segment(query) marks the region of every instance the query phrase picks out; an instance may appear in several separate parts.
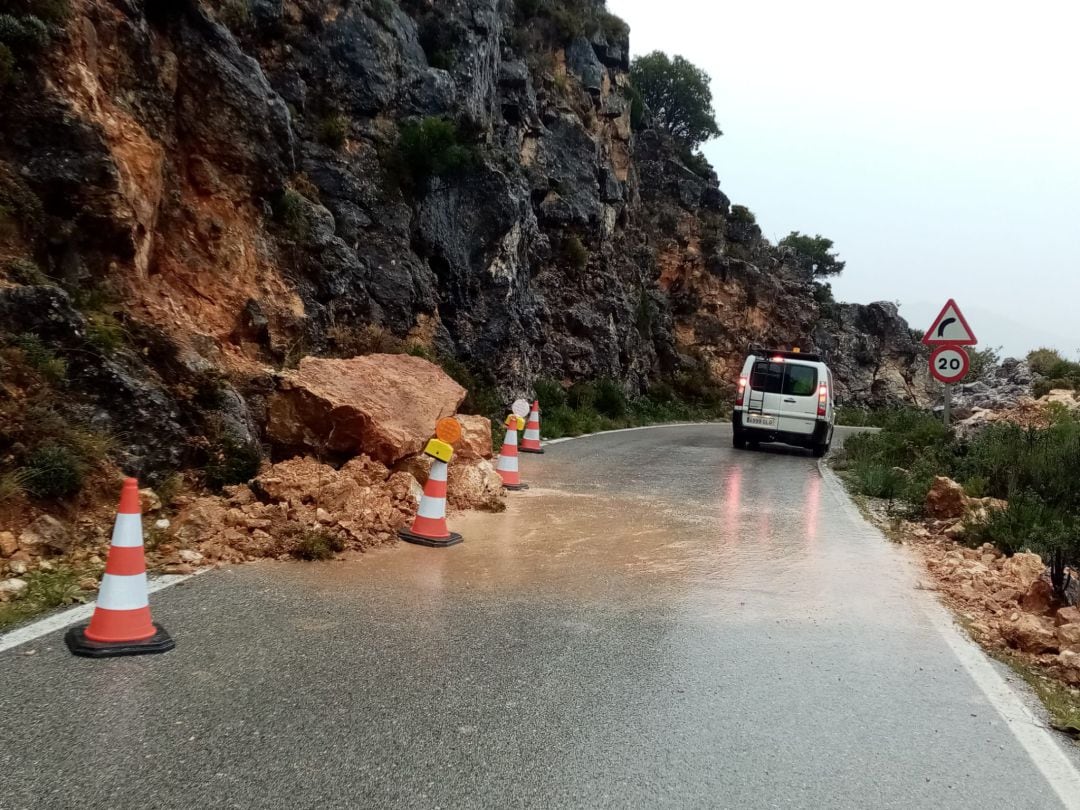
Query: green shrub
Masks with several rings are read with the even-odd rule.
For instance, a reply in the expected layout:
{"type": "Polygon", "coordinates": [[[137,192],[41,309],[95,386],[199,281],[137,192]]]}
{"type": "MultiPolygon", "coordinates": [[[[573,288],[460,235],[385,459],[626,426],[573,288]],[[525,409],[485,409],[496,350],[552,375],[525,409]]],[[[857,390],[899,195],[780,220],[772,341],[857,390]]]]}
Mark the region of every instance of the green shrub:
{"type": "Polygon", "coordinates": [[[1049,532],[1059,532],[1062,527],[1060,516],[1036,498],[1026,495],[1013,498],[1005,509],[989,511],[984,521],[967,521],[965,536],[968,542],[976,546],[989,542],[1005,553],[1010,555],[1026,549],[1038,549],[1042,545],[1044,536],[1049,532]]]}
{"type": "Polygon", "coordinates": [[[689,148],[680,149],[680,157],[684,165],[693,173],[701,177],[708,177],[712,172],[712,166],[706,157],[700,151],[694,151],[689,148]]]}
{"type": "Polygon", "coordinates": [[[566,391],[558,381],[544,378],[534,381],[535,396],[544,412],[566,405],[567,397],[566,391]]]}
{"type": "Polygon", "coordinates": [[[108,312],[100,311],[87,313],[87,340],[97,351],[104,355],[112,355],[125,344],[126,332],[121,324],[114,315],[108,312]]]}
{"type": "Polygon", "coordinates": [[[742,205],[732,205],[729,217],[731,221],[742,224],[751,225],[756,224],[756,217],[750,209],[742,205]]]}
{"type": "Polygon", "coordinates": [[[26,492],[26,471],[21,469],[4,473],[0,473],[0,506],[19,497],[26,492]]]}
{"type": "Polygon", "coordinates": [[[999,365],[1001,359],[1000,355],[1001,347],[989,347],[976,350],[968,349],[970,360],[970,369],[968,377],[969,380],[978,380],[983,377],[986,373],[999,365]]]}
{"type": "Polygon", "coordinates": [[[571,409],[578,411],[590,411],[595,409],[597,397],[597,390],[595,384],[584,382],[579,382],[573,384],[567,393],[567,403],[571,409]]]}
{"type": "Polygon", "coordinates": [[[601,33],[610,41],[624,41],[628,39],[630,35],[630,26],[621,18],[616,15],[609,12],[605,9],[600,9],[597,13],[596,22],[601,33]]]}
{"type": "Polygon", "coordinates": [[[1051,379],[1049,383],[1051,390],[1074,390],[1074,385],[1071,379],[1060,377],[1059,378],[1051,379]]]}
{"type": "Polygon", "coordinates": [[[303,242],[310,236],[311,226],[307,215],[305,203],[303,196],[293,189],[286,189],[273,200],[272,207],[275,219],[280,223],[285,234],[294,241],[303,242]]]}
{"type": "Polygon", "coordinates": [[[48,44],[50,37],[47,25],[38,17],[31,15],[16,17],[9,14],[0,14],[0,42],[8,46],[12,52],[31,52],[39,50],[48,44]]]}
{"type": "Polygon", "coordinates": [[[217,491],[226,486],[246,483],[257,475],[262,461],[262,452],[258,445],[227,437],[218,444],[204,468],[204,478],[207,486],[217,491]]]}
{"type": "Polygon", "coordinates": [[[345,145],[349,131],[350,123],[348,118],[340,114],[331,114],[321,119],[318,123],[316,130],[316,137],[319,142],[334,149],[340,149],[345,145]]]}
{"type": "Polygon", "coordinates": [[[561,257],[563,265],[577,273],[581,273],[587,266],[589,258],[589,252],[577,235],[571,234],[563,237],[561,248],[561,257]]]}
{"type": "Polygon", "coordinates": [[[631,81],[641,94],[645,105],[650,111],[654,124],[685,145],[689,151],[706,141],[722,135],[713,109],[710,77],[707,73],[679,55],[671,58],[660,50],[634,58],[631,68],[631,81]]]}
{"type": "Polygon", "coordinates": [[[13,259],[7,263],[7,271],[10,279],[16,283],[29,286],[44,286],[52,283],[35,262],[24,259],[13,259]]]}
{"type": "Polygon", "coordinates": [[[35,498],[65,498],[75,494],[81,488],[85,471],[84,463],[68,448],[54,444],[42,446],[29,455],[23,469],[25,490],[35,498]]]}
{"type": "Polygon", "coordinates": [[[415,188],[422,186],[432,177],[452,175],[464,171],[478,163],[479,157],[476,147],[465,142],[457,124],[449,119],[438,117],[430,117],[417,122],[410,122],[402,125],[396,151],[395,170],[408,184],[415,188]]]}
{"type": "Polygon", "coordinates": [[[1053,388],[1051,381],[1044,379],[1039,379],[1034,382],[1032,389],[1033,396],[1036,398],[1042,398],[1051,392],[1053,388]]]}
{"type": "Polygon", "coordinates": [[[602,415],[612,419],[620,419],[626,416],[628,411],[628,402],[624,389],[616,382],[608,378],[604,378],[597,383],[594,404],[597,411],[602,415]]]}
{"type": "MultiPolygon", "coordinates": [[[[329,329],[327,335],[333,347],[334,356],[345,358],[374,354],[401,354],[406,353],[405,343],[384,326],[376,324],[367,324],[359,327],[338,325],[329,329]]],[[[408,353],[418,356],[426,356],[411,349],[408,353]]]]}
{"type": "Polygon", "coordinates": [[[1058,363],[1062,362],[1063,359],[1057,350],[1046,348],[1042,348],[1030,352],[1027,359],[1032,370],[1036,373],[1042,376],[1050,376],[1051,371],[1058,363]]]}
{"type": "Polygon", "coordinates": [[[15,344],[22,352],[26,363],[40,373],[45,379],[54,384],[62,382],[66,378],[67,370],[67,365],[65,360],[59,357],[34,334],[22,334],[15,339],[15,344]]]}
{"type": "Polygon", "coordinates": [[[853,472],[857,490],[860,494],[870,497],[893,500],[900,495],[907,481],[906,475],[898,469],[883,463],[864,461],[856,465],[853,472]]]}
{"type": "Polygon", "coordinates": [[[297,558],[308,561],[325,561],[333,558],[335,554],[342,552],[346,549],[346,545],[342,539],[335,534],[324,529],[312,529],[302,533],[297,540],[292,553],[297,558]]]}

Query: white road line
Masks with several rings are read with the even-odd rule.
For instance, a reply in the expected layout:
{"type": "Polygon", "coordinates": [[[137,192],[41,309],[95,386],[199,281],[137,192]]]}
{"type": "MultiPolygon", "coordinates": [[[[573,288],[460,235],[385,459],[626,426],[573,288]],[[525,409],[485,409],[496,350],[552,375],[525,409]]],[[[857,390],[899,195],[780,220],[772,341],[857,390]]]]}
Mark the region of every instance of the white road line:
{"type": "Polygon", "coordinates": [[[731,422],[694,422],[690,423],[668,423],[605,431],[577,436],[543,440],[543,445],[555,445],[571,441],[606,435],[656,429],[687,427],[718,426],[729,425],[731,422]]]}
{"type": "MultiPolygon", "coordinates": [[[[915,594],[923,610],[966,671],[1001,717],[1015,738],[1068,810],[1080,810],[1080,773],[1073,759],[1064,752],[1054,732],[1030,710],[1023,697],[997,671],[981,648],[960,628],[946,608],[932,594],[915,594]]],[[[844,505],[852,519],[871,527],[885,543],[887,539],[860,514],[835,474],[822,460],[819,464],[819,470],[833,493],[844,505]]]]}
{"type": "MultiPolygon", "coordinates": [[[[89,620],[95,607],[94,603],[77,606],[18,628],[0,637],[0,653],[37,639],[43,636],[81,621],[89,620]]],[[[211,569],[205,569],[189,575],[167,575],[150,580],[147,589],[148,594],[159,591],[190,579],[211,569]]]]}

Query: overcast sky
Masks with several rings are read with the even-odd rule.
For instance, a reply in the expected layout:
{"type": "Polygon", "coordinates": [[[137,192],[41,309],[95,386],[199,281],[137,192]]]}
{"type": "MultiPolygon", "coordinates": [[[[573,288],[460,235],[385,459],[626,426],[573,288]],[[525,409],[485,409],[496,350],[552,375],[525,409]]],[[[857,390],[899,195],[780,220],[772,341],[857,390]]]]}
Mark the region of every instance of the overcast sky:
{"type": "Polygon", "coordinates": [[[848,269],[834,285],[838,298],[851,301],[896,300],[915,327],[924,328],[950,295],[957,298],[983,345],[1003,345],[1008,353],[1023,353],[1034,343],[1052,342],[1073,355],[1080,345],[1080,139],[1080,4],[1066,0],[1029,0],[1023,3],[912,0],[888,5],[860,0],[742,0],[716,3],[699,0],[608,0],[609,8],[629,22],[635,56],[657,49],[684,56],[711,74],[717,117],[725,136],[704,147],[729,198],[754,210],[766,236],[775,242],[793,229],[832,237],[848,269]]]}

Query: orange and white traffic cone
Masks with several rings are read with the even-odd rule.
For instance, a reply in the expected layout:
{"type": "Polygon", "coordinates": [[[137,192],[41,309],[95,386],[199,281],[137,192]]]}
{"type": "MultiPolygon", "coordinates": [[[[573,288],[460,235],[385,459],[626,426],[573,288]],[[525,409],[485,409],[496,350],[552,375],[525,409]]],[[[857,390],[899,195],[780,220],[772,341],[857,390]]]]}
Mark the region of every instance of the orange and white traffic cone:
{"type": "Polygon", "coordinates": [[[162,653],[175,648],[175,643],[166,631],[152,621],[149,607],[138,481],[128,477],[124,482],[106,565],[93,615],[89,624],[71,628],[64,638],[69,648],[75,655],[95,658],[156,653],[162,653]]]}
{"type": "Polygon", "coordinates": [[[446,519],[446,509],[448,466],[453,454],[453,449],[450,444],[439,439],[432,439],[424,452],[434,459],[419,506],[418,512],[411,529],[399,531],[399,537],[407,542],[425,546],[439,548],[453,546],[464,541],[461,535],[449,531],[446,519]]]}
{"type": "Polygon", "coordinates": [[[520,447],[520,452],[534,454],[544,454],[541,442],[540,409],[538,400],[533,403],[520,447]]]}
{"type": "Polygon", "coordinates": [[[518,432],[524,425],[524,419],[512,414],[507,418],[506,425],[507,429],[504,443],[497,462],[497,471],[502,479],[504,488],[513,491],[528,489],[528,485],[521,482],[519,471],[518,442],[518,432]]]}

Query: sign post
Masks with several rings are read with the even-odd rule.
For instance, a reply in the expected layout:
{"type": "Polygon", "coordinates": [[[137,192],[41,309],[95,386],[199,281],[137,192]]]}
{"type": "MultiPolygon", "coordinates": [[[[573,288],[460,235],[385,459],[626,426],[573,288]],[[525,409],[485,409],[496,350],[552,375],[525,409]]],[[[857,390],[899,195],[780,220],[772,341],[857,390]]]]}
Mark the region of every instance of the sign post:
{"type": "Polygon", "coordinates": [[[930,370],[932,375],[944,385],[943,415],[945,427],[950,426],[952,405],[952,386],[965,378],[970,370],[970,357],[963,347],[977,345],[977,340],[955,300],[951,298],[926,333],[922,342],[933,349],[930,359],[930,370]]]}

